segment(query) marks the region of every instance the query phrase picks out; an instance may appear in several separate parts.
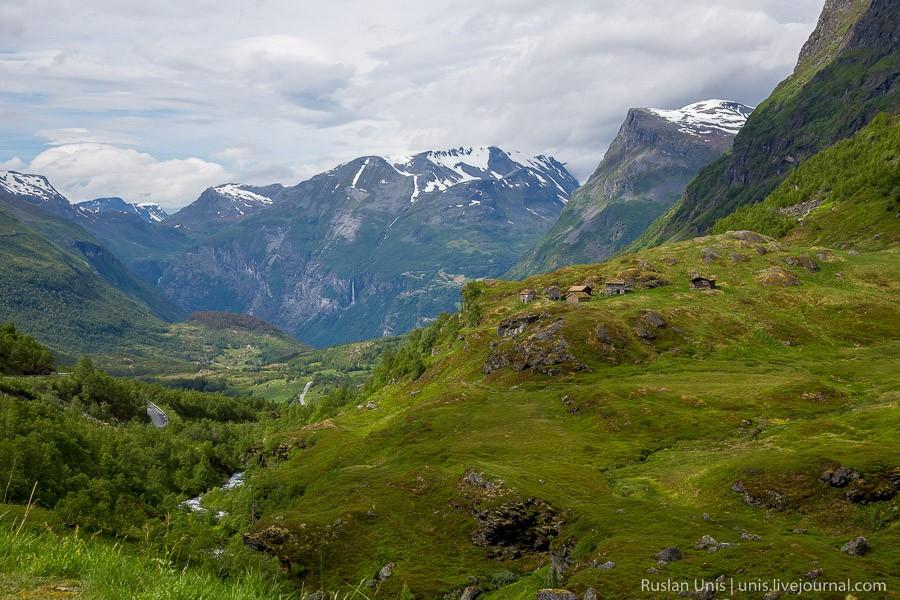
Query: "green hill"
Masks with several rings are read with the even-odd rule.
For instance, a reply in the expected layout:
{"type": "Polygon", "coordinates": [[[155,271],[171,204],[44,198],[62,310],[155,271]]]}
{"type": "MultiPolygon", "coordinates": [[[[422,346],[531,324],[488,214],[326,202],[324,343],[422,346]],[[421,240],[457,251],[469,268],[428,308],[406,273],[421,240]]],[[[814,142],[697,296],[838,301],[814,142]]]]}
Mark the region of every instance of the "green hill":
{"type": "Polygon", "coordinates": [[[880,116],[850,139],[840,142],[816,155],[793,171],[762,203],[743,207],[716,223],[713,231],[720,232],[738,229],[750,229],[779,237],[787,235],[790,239],[815,244],[840,244],[873,250],[894,246],[900,243],[900,123],[900,117],[885,115],[880,116]]]}
{"type": "Polygon", "coordinates": [[[389,597],[406,583],[418,597],[432,597],[476,583],[492,598],[528,598],[547,581],[531,573],[554,556],[569,563],[560,584],[579,592],[591,585],[610,597],[657,597],[635,587],[651,567],[660,572],[652,578],[798,578],[819,567],[828,579],[887,580],[892,588],[900,582],[889,573],[899,558],[895,467],[900,459],[896,443],[900,313],[895,302],[900,276],[895,248],[865,254],[787,244],[743,231],[667,246],[596,265],[572,267],[517,283],[494,281],[470,287],[462,314],[416,336],[374,379],[387,385],[336,418],[281,434],[297,451],[250,474],[261,516],[249,538],[316,586],[323,571],[327,588],[372,576],[382,565],[396,561],[393,577],[381,585],[389,597]],[[526,305],[516,299],[520,288],[600,282],[611,278],[634,280],[636,291],[574,305],[542,299],[526,305]],[[862,475],[847,489],[820,482],[820,474],[839,465],[862,475]],[[874,550],[863,559],[840,552],[842,543],[866,535],[874,550]],[[717,275],[717,291],[689,290],[690,273],[717,275]],[[662,567],[653,556],[667,546],[679,546],[685,558],[662,567]],[[727,544],[714,553],[693,548],[705,534],[727,544]],[[611,571],[595,567],[608,561],[617,563],[611,571]]]}
{"type": "Polygon", "coordinates": [[[125,348],[143,345],[150,346],[161,342],[165,324],[153,315],[148,308],[129,297],[103,280],[85,258],[65,250],[22,222],[4,209],[0,208],[0,278],[4,282],[0,289],[0,321],[13,321],[24,331],[40,340],[62,355],[71,357],[86,353],[119,353],[125,348]]]}

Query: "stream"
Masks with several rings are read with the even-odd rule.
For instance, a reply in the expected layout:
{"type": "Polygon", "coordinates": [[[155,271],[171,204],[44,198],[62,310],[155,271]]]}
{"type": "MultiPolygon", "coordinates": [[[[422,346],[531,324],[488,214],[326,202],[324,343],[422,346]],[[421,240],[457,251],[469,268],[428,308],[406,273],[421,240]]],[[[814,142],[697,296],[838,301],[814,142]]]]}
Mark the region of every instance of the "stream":
{"type": "MultiPolygon", "coordinates": [[[[202,501],[204,494],[202,494],[184,501],[179,504],[180,507],[193,512],[202,513],[208,510],[203,506],[202,501]]],[[[226,482],[220,487],[224,490],[230,490],[244,485],[244,472],[239,471],[232,474],[226,482]]],[[[227,515],[224,511],[217,511],[215,514],[216,518],[221,518],[227,515]]]]}

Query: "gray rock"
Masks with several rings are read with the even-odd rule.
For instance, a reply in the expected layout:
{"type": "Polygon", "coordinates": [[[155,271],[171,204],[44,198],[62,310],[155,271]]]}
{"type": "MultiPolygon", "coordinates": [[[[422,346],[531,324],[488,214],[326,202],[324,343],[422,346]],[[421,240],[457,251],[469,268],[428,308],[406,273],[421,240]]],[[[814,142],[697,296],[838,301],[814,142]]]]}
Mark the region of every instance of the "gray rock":
{"type": "Polygon", "coordinates": [[[309,600],[324,600],[325,595],[323,591],[319,590],[309,596],[309,600]]]}
{"type": "Polygon", "coordinates": [[[765,243],[772,240],[771,238],[749,230],[740,230],[738,231],[732,231],[726,232],[725,237],[728,239],[738,240],[757,243],[765,243]]]}
{"type": "Polygon", "coordinates": [[[786,258],[786,263],[790,266],[796,266],[801,267],[810,272],[818,272],[820,268],[816,261],[809,257],[805,256],[790,256],[786,258]]]}
{"type": "Polygon", "coordinates": [[[474,600],[481,594],[481,590],[478,586],[469,586],[464,589],[460,597],[460,600],[474,600]]]}
{"type": "Polygon", "coordinates": [[[596,569],[597,568],[601,570],[611,570],[615,568],[616,567],[616,563],[612,561],[607,561],[607,562],[597,565],[596,569]]]}
{"type": "Polygon", "coordinates": [[[500,322],[497,329],[497,335],[500,337],[508,337],[518,335],[525,331],[528,325],[535,322],[540,319],[542,315],[538,314],[530,314],[509,318],[500,322]]]}
{"type": "Polygon", "coordinates": [[[841,547],[841,551],[850,555],[857,556],[863,556],[871,551],[871,547],[865,537],[860,536],[855,539],[847,542],[841,547]]]}
{"type": "Polygon", "coordinates": [[[569,590],[559,589],[542,589],[537,592],[536,596],[536,600],[578,600],[578,596],[569,590]]]}
{"type": "Polygon", "coordinates": [[[662,561],[667,563],[679,560],[683,557],[679,547],[667,547],[656,554],[655,557],[658,561],[662,561]]]}
{"type": "Polygon", "coordinates": [[[379,581],[384,581],[388,579],[392,576],[394,568],[396,567],[396,563],[394,561],[383,566],[379,571],[377,577],[379,581]]]}
{"type": "Polygon", "coordinates": [[[598,600],[597,592],[594,588],[590,587],[585,590],[583,597],[583,600],[598,600]]]}
{"type": "Polygon", "coordinates": [[[718,542],[714,538],[708,535],[704,535],[695,543],[695,548],[699,550],[708,550],[711,548],[716,548],[717,550],[718,542]]]}
{"type": "Polygon", "coordinates": [[[808,580],[814,580],[823,575],[823,571],[821,568],[817,568],[806,573],[805,576],[808,580]]]}
{"type": "Polygon", "coordinates": [[[757,541],[761,539],[762,538],[758,535],[747,532],[742,532],[741,536],[741,540],[746,541],[757,541]]]}
{"type": "Polygon", "coordinates": [[[843,466],[839,466],[833,469],[828,469],[822,472],[820,476],[820,480],[834,487],[845,487],[852,481],[860,478],[860,472],[843,466]]]}
{"type": "Polygon", "coordinates": [[[712,536],[704,535],[695,543],[695,548],[699,550],[705,550],[708,552],[716,552],[716,551],[734,546],[734,544],[726,542],[717,542],[712,536]]]}
{"type": "Polygon", "coordinates": [[[655,575],[660,573],[659,569],[655,567],[649,567],[646,571],[646,573],[655,575]]]}

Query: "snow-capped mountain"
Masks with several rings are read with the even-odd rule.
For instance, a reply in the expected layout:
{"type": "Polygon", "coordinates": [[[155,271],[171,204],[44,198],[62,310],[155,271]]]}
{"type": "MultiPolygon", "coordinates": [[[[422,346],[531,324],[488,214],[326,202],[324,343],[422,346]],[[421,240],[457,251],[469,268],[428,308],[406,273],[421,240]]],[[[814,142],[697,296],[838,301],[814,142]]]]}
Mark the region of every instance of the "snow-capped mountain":
{"type": "Polygon", "coordinates": [[[283,188],[280,184],[264,186],[254,186],[235,183],[228,183],[209,188],[202,193],[199,198],[167,219],[168,224],[200,231],[207,231],[221,224],[239,222],[261,208],[271,205],[274,199],[283,188]]]}
{"type": "Polygon", "coordinates": [[[45,176],[33,174],[25,174],[14,171],[0,171],[0,196],[30,203],[39,206],[56,214],[67,214],[72,212],[72,208],[68,200],[53,187],[45,176]]]}
{"type": "Polygon", "coordinates": [[[401,174],[412,179],[414,188],[409,200],[414,203],[421,194],[436,191],[444,191],[461,183],[482,180],[500,181],[509,187],[528,186],[555,188],[559,199],[564,203],[568,200],[568,196],[579,184],[561,163],[552,158],[541,155],[529,157],[519,152],[507,152],[495,147],[461,148],[442,151],[429,151],[410,156],[384,158],[401,174]]]}
{"type": "Polygon", "coordinates": [[[736,135],[743,126],[754,108],[736,102],[716,99],[710,99],[691,104],[675,110],[648,108],[647,111],[670,122],[677,124],[680,132],[699,137],[714,135],[720,132],[730,136],[736,135]]]}
{"type": "Polygon", "coordinates": [[[342,164],[291,187],[281,189],[238,186],[211,188],[197,201],[165,222],[177,221],[183,213],[197,219],[189,223],[193,231],[216,230],[216,235],[186,251],[160,278],[160,285],[171,299],[187,310],[215,309],[249,313],[274,323],[312,344],[329,344],[403,332],[457,305],[460,285],[468,279],[499,276],[555,222],[578,183],[561,162],[546,156],[528,156],[491,146],[429,151],[403,157],[363,156],[342,164]],[[217,227],[229,209],[241,208],[241,190],[266,197],[271,203],[258,202],[251,214],[233,216],[230,227],[217,227]]]}
{"type": "Polygon", "coordinates": [[[80,212],[89,218],[102,214],[111,213],[122,213],[135,215],[149,223],[159,223],[169,215],[157,204],[149,203],[132,204],[118,197],[102,198],[81,202],[75,205],[80,212]]]}
{"type": "Polygon", "coordinates": [[[601,163],[585,184],[575,192],[553,228],[521,260],[509,275],[520,276],[553,270],[565,264],[599,262],[611,256],[641,235],[654,220],[677,201],[690,181],[707,165],[729,149],[735,136],[753,109],[740,103],[721,100],[704,100],[673,110],[646,108],[630,109],[616,137],[610,145],[601,163]]]}

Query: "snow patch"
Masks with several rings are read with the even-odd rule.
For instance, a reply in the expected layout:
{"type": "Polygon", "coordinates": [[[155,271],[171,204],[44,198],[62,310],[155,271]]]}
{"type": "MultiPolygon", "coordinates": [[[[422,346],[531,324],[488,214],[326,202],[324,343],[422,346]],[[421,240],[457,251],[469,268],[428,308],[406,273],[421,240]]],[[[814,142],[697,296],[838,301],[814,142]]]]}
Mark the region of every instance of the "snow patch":
{"type": "Polygon", "coordinates": [[[708,135],[715,130],[723,131],[730,134],[736,134],[745,123],[753,108],[735,102],[716,99],[711,99],[687,105],[677,110],[671,110],[648,108],[648,111],[662,118],[679,125],[679,131],[696,136],[708,135]]]}
{"type": "Polygon", "coordinates": [[[268,205],[273,203],[272,199],[246,189],[239,184],[230,183],[221,185],[213,188],[219,194],[232,199],[239,200],[252,204],[261,204],[268,205]]]}
{"type": "Polygon", "coordinates": [[[35,197],[45,200],[64,198],[49,182],[45,177],[39,175],[25,174],[13,171],[0,171],[0,188],[11,194],[15,195],[35,197]]]}

